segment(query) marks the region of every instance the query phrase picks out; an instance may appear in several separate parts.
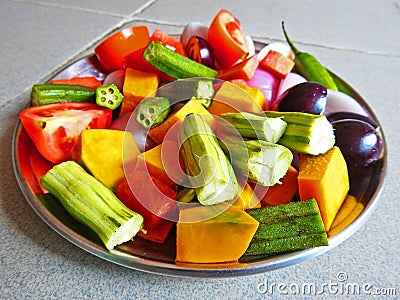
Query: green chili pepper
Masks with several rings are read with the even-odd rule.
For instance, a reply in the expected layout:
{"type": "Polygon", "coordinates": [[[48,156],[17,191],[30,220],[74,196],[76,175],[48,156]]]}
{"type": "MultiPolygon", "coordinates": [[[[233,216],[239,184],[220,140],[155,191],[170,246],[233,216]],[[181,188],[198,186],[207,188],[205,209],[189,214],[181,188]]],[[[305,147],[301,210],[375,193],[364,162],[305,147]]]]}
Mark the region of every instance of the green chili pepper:
{"type": "Polygon", "coordinates": [[[325,67],[312,55],[304,52],[300,52],[294,45],[291,41],[287,34],[284,26],[284,22],[282,22],[282,26],[283,32],[287,41],[295,55],[295,67],[298,73],[305,77],[307,80],[319,83],[323,85],[328,89],[334,90],[338,90],[338,89],[332,77],[325,67]]]}
{"type": "Polygon", "coordinates": [[[141,101],[137,108],[137,112],[136,119],[138,123],[142,125],[145,129],[149,129],[163,122],[168,116],[170,112],[170,104],[168,99],[163,97],[148,97],[141,101]]]}
{"type": "Polygon", "coordinates": [[[123,100],[123,95],[119,90],[116,85],[112,84],[109,84],[105,86],[100,86],[96,88],[96,102],[99,106],[103,106],[111,109],[114,110],[119,107],[123,100]]]}

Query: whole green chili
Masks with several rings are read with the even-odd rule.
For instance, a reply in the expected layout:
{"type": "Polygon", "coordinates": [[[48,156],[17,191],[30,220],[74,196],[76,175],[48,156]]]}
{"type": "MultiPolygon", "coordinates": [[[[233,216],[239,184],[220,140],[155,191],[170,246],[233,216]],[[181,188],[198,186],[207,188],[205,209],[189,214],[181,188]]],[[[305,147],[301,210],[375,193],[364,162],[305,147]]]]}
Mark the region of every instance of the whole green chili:
{"type": "Polygon", "coordinates": [[[325,67],[312,55],[304,52],[300,52],[294,45],[291,41],[287,34],[284,26],[284,22],[282,20],[282,29],[285,36],[286,40],[291,48],[295,55],[295,66],[296,70],[300,75],[304,76],[307,80],[319,83],[323,85],[328,89],[334,90],[338,90],[337,86],[334,81],[332,77],[325,67]]]}

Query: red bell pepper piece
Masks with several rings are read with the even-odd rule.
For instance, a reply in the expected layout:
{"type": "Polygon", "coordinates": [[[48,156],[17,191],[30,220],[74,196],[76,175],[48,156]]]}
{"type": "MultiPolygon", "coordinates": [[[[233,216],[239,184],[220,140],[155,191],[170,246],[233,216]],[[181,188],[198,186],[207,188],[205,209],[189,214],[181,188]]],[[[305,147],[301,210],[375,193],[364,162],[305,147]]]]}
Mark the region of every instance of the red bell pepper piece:
{"type": "Polygon", "coordinates": [[[144,72],[155,73],[158,77],[160,82],[164,82],[176,80],[162,72],[152,65],[145,60],[142,54],[146,47],[142,48],[138,49],[126,55],[123,59],[123,66],[126,70],[126,68],[131,68],[144,72]]]}
{"type": "Polygon", "coordinates": [[[146,232],[140,231],[136,235],[150,241],[158,243],[164,243],[169,234],[173,228],[175,224],[175,223],[171,221],[163,220],[160,224],[153,228],[151,228],[145,225],[143,229],[146,232]]]}
{"type": "Polygon", "coordinates": [[[115,33],[107,38],[96,47],[94,51],[100,63],[107,71],[111,72],[123,68],[123,57],[132,52],[140,48],[147,46],[150,40],[148,29],[146,26],[132,26],[132,27],[123,29],[115,33]]]}
{"type": "Polygon", "coordinates": [[[176,52],[186,57],[186,53],[184,49],[183,44],[175,39],[174,38],[163,31],[159,29],[156,29],[153,33],[150,39],[156,41],[156,42],[160,42],[165,46],[167,46],[176,52]]]}
{"type": "Polygon", "coordinates": [[[155,228],[161,224],[166,220],[171,220],[176,219],[176,205],[175,201],[178,193],[145,171],[137,170],[129,174],[118,186],[116,194],[119,199],[129,208],[142,215],[144,219],[144,224],[145,228],[155,228]]]}
{"type": "Polygon", "coordinates": [[[247,81],[251,79],[254,75],[259,63],[258,59],[256,55],[254,55],[241,61],[233,65],[232,66],[220,71],[217,76],[218,79],[227,80],[227,81],[232,80],[243,79],[241,80],[247,81]]]}

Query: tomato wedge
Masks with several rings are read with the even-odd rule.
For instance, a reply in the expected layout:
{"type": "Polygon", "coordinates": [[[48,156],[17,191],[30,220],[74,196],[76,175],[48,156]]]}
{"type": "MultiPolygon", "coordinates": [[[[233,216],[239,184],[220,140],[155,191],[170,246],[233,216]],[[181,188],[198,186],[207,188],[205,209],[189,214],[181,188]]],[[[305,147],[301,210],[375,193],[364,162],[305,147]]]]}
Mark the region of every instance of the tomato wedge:
{"type": "Polygon", "coordinates": [[[82,130],[94,128],[109,128],[112,118],[112,110],[97,105],[93,103],[79,103],[71,102],[69,103],[55,103],[36,106],[31,107],[24,110],[20,113],[20,118],[23,126],[39,152],[46,159],[56,164],[72,159],[72,150],[76,143],[82,130]]]}
{"type": "Polygon", "coordinates": [[[100,63],[107,71],[111,72],[119,69],[123,69],[123,57],[132,52],[140,48],[146,47],[150,40],[149,32],[147,26],[132,26],[134,27],[126,28],[117,32],[107,38],[96,47],[94,51],[100,63]]]}
{"type": "Polygon", "coordinates": [[[220,68],[225,69],[237,62],[238,60],[243,59],[248,55],[249,51],[246,41],[245,35],[240,25],[239,20],[234,17],[229,11],[223,9],[217,13],[209,27],[208,36],[208,41],[214,50],[217,63],[220,68]]]}

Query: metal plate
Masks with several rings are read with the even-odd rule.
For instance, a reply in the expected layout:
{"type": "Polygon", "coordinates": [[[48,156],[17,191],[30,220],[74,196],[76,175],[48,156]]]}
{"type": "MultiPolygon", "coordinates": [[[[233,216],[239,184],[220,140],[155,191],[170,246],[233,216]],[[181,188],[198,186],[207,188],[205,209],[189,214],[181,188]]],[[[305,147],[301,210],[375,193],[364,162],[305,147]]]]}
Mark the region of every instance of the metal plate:
{"type": "MultiPolygon", "coordinates": [[[[51,195],[35,195],[32,186],[32,178],[28,176],[30,171],[29,160],[32,144],[23,129],[20,121],[17,122],[13,138],[13,162],[15,175],[21,190],[34,211],[54,230],[69,241],[88,252],[101,258],[126,267],[147,272],[174,276],[197,277],[233,277],[261,273],[299,263],[322,254],[343,242],[353,234],[367,219],[377,204],[382,188],[386,172],[387,159],[387,149],[385,139],[381,129],[380,133],[383,141],[383,154],[380,160],[370,168],[364,170],[362,175],[351,185],[351,192],[363,202],[364,208],[360,215],[342,231],[329,239],[329,246],[319,247],[277,256],[263,256],[243,257],[237,264],[189,265],[181,265],[175,264],[175,234],[171,234],[165,243],[161,245],[137,238],[116,248],[110,252],[103,245],[96,235],[84,226],[75,221],[51,195]]],[[[93,75],[102,81],[107,74],[103,71],[94,55],[89,55],[78,60],[53,76],[53,78],[66,78],[77,76],[93,75]]],[[[332,74],[336,79],[359,104],[379,126],[379,122],[374,113],[363,98],[349,85],[334,74],[332,74]]],[[[256,50],[260,50],[265,44],[256,43],[256,50]]],[[[29,99],[26,100],[29,106],[29,99]]]]}

